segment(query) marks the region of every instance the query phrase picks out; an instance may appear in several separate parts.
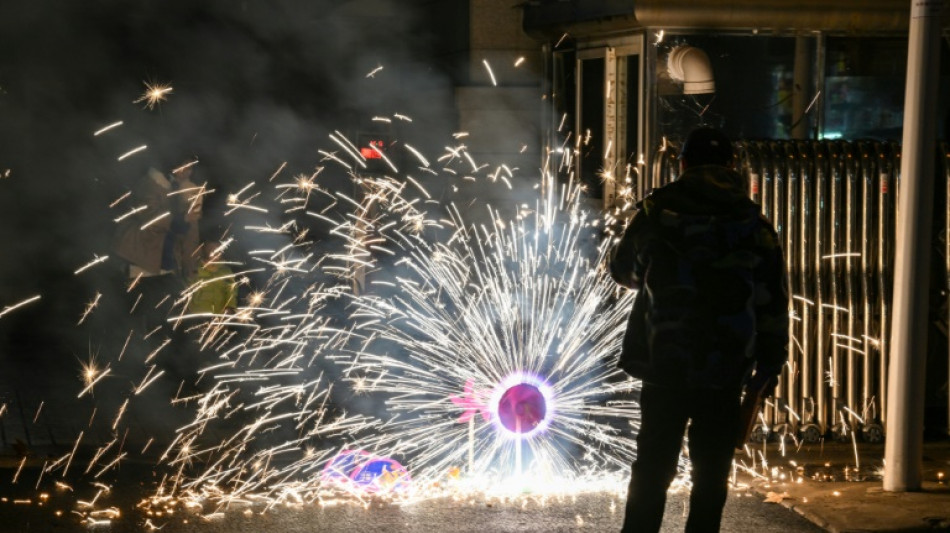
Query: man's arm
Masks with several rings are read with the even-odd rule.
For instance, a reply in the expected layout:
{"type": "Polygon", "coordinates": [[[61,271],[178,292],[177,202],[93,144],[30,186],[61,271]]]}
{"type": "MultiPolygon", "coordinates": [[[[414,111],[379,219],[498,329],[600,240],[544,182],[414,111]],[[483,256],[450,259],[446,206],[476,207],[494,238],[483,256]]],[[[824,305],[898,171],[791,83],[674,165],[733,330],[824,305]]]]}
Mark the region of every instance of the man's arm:
{"type": "Polygon", "coordinates": [[[781,248],[776,234],[770,225],[764,224],[756,240],[762,260],[756,268],[755,277],[756,281],[755,300],[756,322],[756,339],[755,348],[756,370],[755,381],[762,384],[777,378],[788,358],[787,352],[789,339],[789,301],[786,270],[781,248]]]}
{"type": "Polygon", "coordinates": [[[638,256],[648,221],[645,211],[641,209],[634,216],[617,245],[612,251],[608,266],[611,276],[618,284],[631,289],[639,289],[641,285],[643,272],[638,256]]]}

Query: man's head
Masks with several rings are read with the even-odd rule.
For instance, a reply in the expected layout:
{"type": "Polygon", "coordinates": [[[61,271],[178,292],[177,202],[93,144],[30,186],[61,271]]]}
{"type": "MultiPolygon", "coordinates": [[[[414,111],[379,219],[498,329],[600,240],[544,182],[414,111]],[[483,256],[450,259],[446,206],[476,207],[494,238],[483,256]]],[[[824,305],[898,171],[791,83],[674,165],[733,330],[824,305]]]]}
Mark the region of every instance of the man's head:
{"type": "Polygon", "coordinates": [[[679,157],[683,168],[687,168],[702,165],[715,165],[727,167],[731,167],[734,160],[734,154],[731,141],[726,135],[717,129],[702,127],[691,131],[685,141],[679,157]]]}

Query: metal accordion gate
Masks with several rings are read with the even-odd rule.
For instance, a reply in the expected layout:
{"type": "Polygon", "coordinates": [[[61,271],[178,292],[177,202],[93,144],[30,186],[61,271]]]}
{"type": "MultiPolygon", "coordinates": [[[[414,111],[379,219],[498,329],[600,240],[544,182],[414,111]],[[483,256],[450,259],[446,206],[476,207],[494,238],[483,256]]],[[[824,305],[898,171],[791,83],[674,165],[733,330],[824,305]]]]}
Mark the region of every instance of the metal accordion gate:
{"type": "MultiPolygon", "coordinates": [[[[766,405],[752,438],[761,441],[771,436],[796,438],[813,443],[827,436],[849,440],[857,435],[870,442],[883,441],[886,416],[886,388],[898,190],[900,182],[900,146],[897,142],[824,140],[765,140],[736,142],[737,167],[748,180],[749,193],[775,227],[783,247],[788,274],[790,297],[790,333],[789,358],[774,398],[766,405]]],[[[677,151],[667,148],[655,158],[653,186],[659,186],[678,178],[677,151]]],[[[950,277],[950,256],[947,237],[950,226],[949,201],[934,213],[940,224],[935,228],[934,240],[941,245],[946,272],[950,277]]],[[[942,143],[935,179],[950,184],[950,145],[942,143]]],[[[950,198],[950,187],[935,188],[950,198]]]]}

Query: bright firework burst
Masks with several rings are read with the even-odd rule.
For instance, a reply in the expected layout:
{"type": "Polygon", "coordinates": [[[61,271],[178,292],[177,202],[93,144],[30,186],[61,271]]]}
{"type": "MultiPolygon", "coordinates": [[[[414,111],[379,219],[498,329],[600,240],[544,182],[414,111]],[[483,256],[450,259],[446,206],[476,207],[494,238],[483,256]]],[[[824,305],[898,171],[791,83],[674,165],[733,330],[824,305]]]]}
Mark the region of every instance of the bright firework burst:
{"type": "Polygon", "coordinates": [[[619,295],[602,265],[610,242],[600,237],[600,221],[583,209],[577,185],[544,173],[533,205],[518,205],[510,218],[489,206],[488,224],[468,223],[455,203],[448,204],[445,215],[428,215],[414,208],[427,194],[413,200],[406,182],[388,177],[364,181],[367,189],[361,212],[375,213],[344,229],[360,237],[352,255],[368,259],[366,290],[352,297],[354,334],[361,344],[349,357],[341,358],[348,379],[360,391],[385,394],[388,409],[394,416],[365,447],[405,456],[415,479],[438,480],[460,468],[481,486],[512,479],[520,487],[531,480],[594,478],[626,469],[635,454],[633,439],[639,414],[629,395],[637,385],[614,367],[631,295],[619,295]],[[373,257],[393,264],[382,269],[373,257]]]}
{"type": "MultiPolygon", "coordinates": [[[[315,176],[268,180],[290,221],[280,225],[246,226],[254,233],[273,237],[273,246],[250,250],[245,268],[232,275],[236,280],[248,275],[267,278],[249,303],[232,315],[175,317],[183,327],[192,327],[217,360],[199,370],[203,391],[177,400],[195,405],[195,420],[178,430],[161,459],[174,469],[161,494],[226,503],[262,498],[270,504],[326,499],[326,489],[345,490],[361,501],[363,492],[393,489],[415,498],[434,495],[429,488],[447,485],[496,491],[557,486],[557,490],[616,487],[635,454],[634,440],[639,414],[631,395],[639,385],[614,367],[631,295],[619,293],[602,266],[609,246],[599,218],[584,210],[578,184],[546,172],[532,192],[534,202],[514,205],[510,218],[488,205],[485,223],[468,222],[455,201],[434,201],[421,180],[404,175],[357,174],[335,154],[326,160],[340,164],[361,191],[356,198],[324,189],[315,176]],[[319,254],[305,235],[315,220],[341,240],[319,254]],[[333,400],[333,382],[350,383],[348,411],[333,400]],[[384,400],[385,413],[361,412],[357,404],[384,400]]],[[[252,184],[231,196],[231,206],[258,214],[269,211],[252,184]]],[[[447,150],[443,178],[461,181],[451,164],[481,171],[463,146],[447,150]]],[[[497,182],[502,169],[477,178],[497,182]]],[[[430,176],[427,160],[411,150],[430,176]]],[[[345,150],[359,166],[359,150],[345,150]]],[[[351,144],[339,134],[334,141],[345,147],[351,144]]],[[[182,305],[196,286],[182,294],[182,305]]]]}
{"type": "Polygon", "coordinates": [[[149,109],[153,109],[162,102],[167,100],[167,96],[173,92],[173,88],[170,84],[164,83],[157,83],[143,82],[145,86],[146,90],[140,97],[133,101],[133,103],[139,103],[144,102],[145,107],[149,109]]]}
{"type": "MultiPolygon", "coordinates": [[[[148,507],[195,505],[212,514],[233,503],[262,503],[266,506],[322,501],[344,495],[364,503],[368,493],[395,492],[399,497],[424,498],[455,490],[569,492],[620,488],[634,454],[639,415],[634,399],[638,384],[614,367],[632,295],[617,289],[602,266],[611,241],[600,216],[584,207],[580,184],[552,167],[571,168],[570,161],[551,161],[536,181],[517,176],[508,166],[479,165],[464,144],[448,147],[436,165],[406,143],[405,158],[419,165],[401,173],[392,153],[376,148],[384,172],[370,172],[360,147],[336,131],[330,137],[338,149],[317,151],[325,158],[313,173],[292,175],[281,171],[229,194],[226,215],[242,230],[219,239],[233,251],[225,281],[250,288],[243,304],[232,314],[188,314],[188,303],[203,281],[169,297],[177,309],[168,322],[191,335],[190,349],[157,330],[128,332],[114,366],[131,345],[143,343],[143,363],[109,425],[120,436],[128,412],[170,382],[176,391],[169,401],[190,420],[170,434],[152,436],[142,450],[157,449],[166,474],[148,507]],[[484,188],[534,183],[529,196],[502,208],[487,205],[479,218],[470,207],[484,188]],[[200,360],[199,368],[186,376],[173,366],[183,359],[200,360]],[[360,192],[351,196],[323,181],[340,178],[360,192]]],[[[99,448],[86,469],[98,477],[125,457],[112,440],[99,448]]],[[[85,366],[82,395],[90,391],[113,367],[85,366]]],[[[45,473],[68,469],[74,451],[48,464],[45,473]]],[[[127,288],[137,305],[135,280],[127,288]]]]}

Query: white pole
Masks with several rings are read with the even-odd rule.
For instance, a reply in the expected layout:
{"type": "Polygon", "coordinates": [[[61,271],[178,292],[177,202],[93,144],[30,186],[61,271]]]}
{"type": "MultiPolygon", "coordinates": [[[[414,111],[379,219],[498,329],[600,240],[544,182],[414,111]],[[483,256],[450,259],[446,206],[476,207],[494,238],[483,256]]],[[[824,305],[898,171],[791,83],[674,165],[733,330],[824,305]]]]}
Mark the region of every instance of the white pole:
{"type": "Polygon", "coordinates": [[[935,152],[935,118],[939,70],[940,18],[947,0],[911,0],[911,17],[908,41],[908,51],[897,227],[893,297],[894,312],[891,334],[885,456],[884,491],[915,491],[922,487],[922,466],[924,392],[927,345],[929,275],[935,152]]]}

